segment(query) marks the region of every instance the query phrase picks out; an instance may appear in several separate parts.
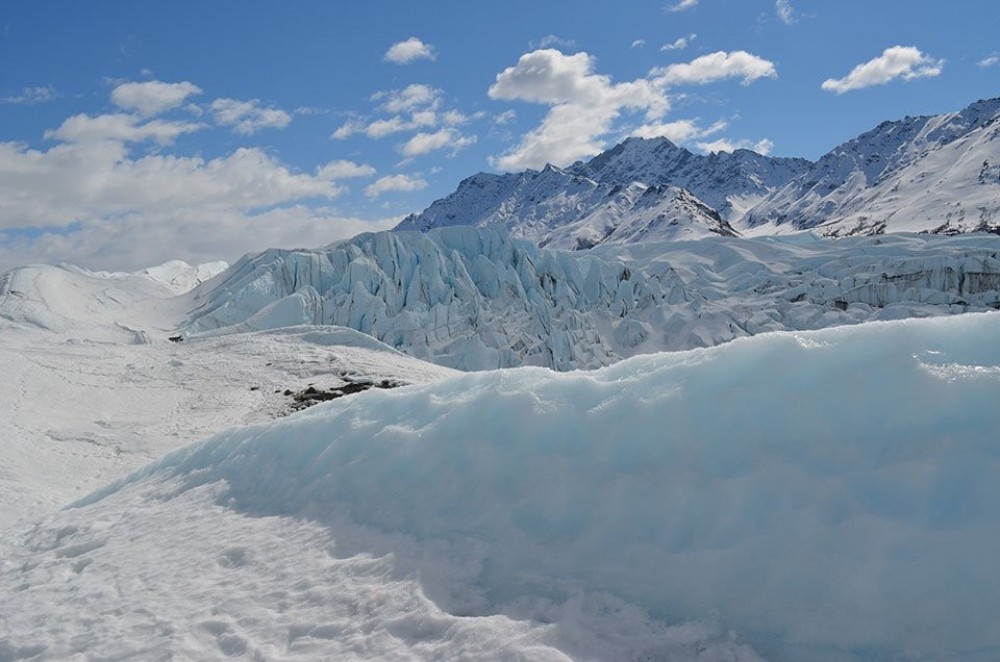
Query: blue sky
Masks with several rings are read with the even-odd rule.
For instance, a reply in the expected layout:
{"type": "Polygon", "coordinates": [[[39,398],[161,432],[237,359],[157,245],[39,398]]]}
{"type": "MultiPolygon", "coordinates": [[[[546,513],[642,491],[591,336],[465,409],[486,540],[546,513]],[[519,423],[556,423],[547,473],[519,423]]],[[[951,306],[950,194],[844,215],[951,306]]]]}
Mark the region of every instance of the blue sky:
{"type": "Polygon", "coordinates": [[[672,0],[668,2],[545,1],[331,2],[59,2],[11,0],[0,13],[0,270],[31,261],[69,261],[92,268],[135,269],[178,257],[192,262],[227,259],[272,246],[312,248],[360,231],[382,229],[447,193],[473,172],[568,164],[612,145],[627,135],[665,135],[697,152],[748,146],[774,155],[814,158],[885,119],[958,110],[975,100],[1000,95],[1000,9],[994,0],[951,3],[892,0],[672,0]]]}

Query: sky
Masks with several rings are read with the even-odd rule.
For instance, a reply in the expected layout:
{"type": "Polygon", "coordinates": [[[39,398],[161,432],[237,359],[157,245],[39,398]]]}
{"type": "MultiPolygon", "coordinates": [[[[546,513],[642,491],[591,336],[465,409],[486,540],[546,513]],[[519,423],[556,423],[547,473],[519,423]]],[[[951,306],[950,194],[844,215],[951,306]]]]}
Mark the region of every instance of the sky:
{"type": "Polygon", "coordinates": [[[975,100],[1000,96],[1000,8],[994,0],[952,2],[897,0],[797,0],[543,1],[469,2],[465,0],[355,2],[230,0],[169,2],[9,0],[0,7],[0,271],[31,262],[68,262],[93,269],[133,271],[177,258],[193,263],[228,260],[271,247],[318,247],[362,232],[386,229],[455,189],[460,180],[479,171],[515,171],[589,158],[630,135],[664,136],[698,153],[746,147],[777,156],[817,157],[885,120],[959,110],[975,100]]]}

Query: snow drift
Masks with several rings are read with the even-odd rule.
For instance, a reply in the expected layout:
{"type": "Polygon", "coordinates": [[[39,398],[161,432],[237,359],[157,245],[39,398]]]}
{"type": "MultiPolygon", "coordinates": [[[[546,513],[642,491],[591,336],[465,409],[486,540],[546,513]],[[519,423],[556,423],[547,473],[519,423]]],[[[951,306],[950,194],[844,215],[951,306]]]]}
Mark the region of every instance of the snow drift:
{"type": "Polygon", "coordinates": [[[274,424],[227,432],[171,456],[39,524],[27,537],[3,542],[0,587],[8,617],[0,651],[85,652],[94,614],[118,608],[119,639],[99,639],[106,655],[145,643],[147,654],[196,650],[197,632],[248,654],[450,657],[485,655],[528,658],[679,659],[993,659],[1000,655],[1000,579],[994,566],[1000,550],[1000,447],[992,414],[1000,395],[1000,315],[992,313],[757,336],[709,349],[634,358],[595,372],[558,373],[530,368],[466,375],[422,386],[365,394],[320,406],[274,424]],[[364,576],[367,591],[395,591],[414,581],[422,598],[376,613],[363,595],[347,610],[344,595],[324,593],[317,576],[342,588],[364,576]],[[332,537],[333,560],[314,567],[317,529],[282,538],[294,526],[318,527],[332,537]],[[181,547],[159,555],[154,573],[133,552],[158,542],[181,547]],[[136,595],[92,588],[134,577],[136,595]],[[184,591],[195,580],[199,596],[220,608],[210,611],[184,591]],[[470,628],[479,632],[478,650],[469,650],[470,628]]]}

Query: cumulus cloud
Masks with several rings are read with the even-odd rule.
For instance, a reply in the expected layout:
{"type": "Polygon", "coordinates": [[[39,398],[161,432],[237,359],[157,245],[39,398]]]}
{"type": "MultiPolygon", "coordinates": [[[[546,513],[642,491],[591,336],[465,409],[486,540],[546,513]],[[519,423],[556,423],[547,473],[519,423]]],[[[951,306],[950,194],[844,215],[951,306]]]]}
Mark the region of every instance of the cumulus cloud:
{"type": "Polygon", "coordinates": [[[547,105],[551,107],[542,123],[523,137],[520,143],[507,153],[493,160],[494,166],[507,170],[542,166],[548,162],[562,164],[600,152],[604,144],[598,139],[609,132],[613,123],[625,109],[645,111],[650,121],[654,121],[667,111],[669,104],[664,92],[645,79],[615,84],[609,77],[594,73],[594,59],[586,53],[566,55],[555,49],[543,49],[522,55],[517,64],[498,74],[488,93],[492,99],[525,101],[547,105]]]}
{"type": "Polygon", "coordinates": [[[686,37],[679,37],[673,42],[661,46],[660,51],[684,50],[691,42],[697,38],[696,34],[692,33],[686,37]]]}
{"type": "Polygon", "coordinates": [[[375,175],[372,166],[340,160],[320,165],[313,173],[296,171],[261,149],[249,147],[211,158],[170,153],[164,149],[179,135],[207,128],[204,124],[148,117],[175,107],[193,92],[171,87],[117,87],[116,105],[131,112],[71,116],[44,136],[55,144],[45,149],[33,149],[22,143],[0,141],[0,271],[30,261],[65,261],[100,269],[136,269],[179,257],[190,262],[235,258],[245,252],[275,246],[316,246],[366,230],[385,229],[399,220],[366,222],[344,217],[326,205],[346,190],[335,180],[375,175]]]}
{"type": "Polygon", "coordinates": [[[721,138],[711,142],[701,142],[697,143],[697,147],[703,151],[711,153],[726,152],[732,152],[738,149],[746,149],[751,150],[763,155],[769,154],[774,146],[773,141],[765,138],[755,142],[745,139],[734,141],[725,138],[721,138]]]}
{"type": "Polygon", "coordinates": [[[135,271],[173,259],[180,259],[195,264],[222,259],[233,262],[244,254],[271,248],[287,248],[318,247],[365,232],[389,230],[400,222],[400,217],[369,220],[345,215],[334,208],[295,204],[258,213],[250,213],[228,208],[187,208],[82,218],[70,231],[49,229],[30,235],[22,232],[6,234],[0,229],[0,272],[31,262],[59,263],[67,262],[95,270],[135,271]]]}
{"type": "Polygon", "coordinates": [[[857,66],[845,77],[838,79],[828,79],[822,83],[822,89],[840,94],[850,91],[885,84],[897,79],[910,80],[920,78],[939,76],[943,68],[944,60],[935,59],[912,46],[894,46],[884,50],[882,55],[857,66]]]}
{"type": "Polygon", "coordinates": [[[179,208],[249,210],[308,198],[333,198],[343,191],[327,179],[293,171],[258,148],[242,148],[214,159],[158,154],[131,157],[123,142],[102,141],[59,144],[45,151],[32,150],[16,143],[0,143],[0,228],[65,227],[82,219],[133,213],[160,213],[179,208]]]}
{"type": "Polygon", "coordinates": [[[699,0],[681,0],[675,4],[666,6],[666,10],[673,12],[677,12],[687,10],[693,8],[698,4],[699,0]]]}
{"type": "Polygon", "coordinates": [[[408,159],[446,148],[451,155],[476,142],[476,137],[462,134],[453,128],[484,117],[486,113],[477,113],[470,116],[456,109],[444,107],[444,91],[425,84],[412,84],[402,89],[384,91],[373,94],[370,100],[376,104],[375,111],[389,115],[372,119],[355,117],[346,122],[331,134],[332,139],[345,139],[358,134],[375,139],[408,132],[417,132],[398,147],[399,151],[408,159]]]}
{"type": "Polygon", "coordinates": [[[636,48],[640,48],[644,47],[646,43],[646,39],[637,39],[632,42],[631,47],[631,48],[635,49],[636,48]]]}
{"type": "Polygon", "coordinates": [[[437,108],[441,102],[441,90],[425,84],[411,84],[401,90],[394,90],[376,93],[371,100],[380,102],[380,109],[389,113],[398,113],[411,111],[424,108],[437,108]]]}
{"type": "Polygon", "coordinates": [[[662,68],[654,69],[653,74],[665,85],[692,84],[703,84],[730,78],[741,78],[744,86],[760,78],[777,78],[776,68],[772,62],[744,51],[723,52],[719,51],[699,57],[690,62],[674,64],[662,68]]]}
{"type": "Polygon", "coordinates": [[[488,92],[492,99],[525,101],[550,106],[541,124],[523,135],[520,142],[507,152],[490,160],[493,166],[505,170],[542,167],[547,162],[562,165],[598,153],[604,148],[604,136],[610,133],[623,113],[644,112],[646,130],[653,132],[658,125],[665,132],[679,127],[659,124],[670,106],[667,90],[674,85],[711,82],[728,78],[740,78],[745,85],[761,77],[777,77],[773,63],[742,51],[727,53],[721,52],[700,57],[690,62],[652,70],[648,77],[616,84],[607,76],[595,73],[593,57],[583,52],[568,56],[555,49],[543,49],[522,55],[517,64],[502,71],[488,92]]]}
{"type": "Polygon", "coordinates": [[[387,192],[408,192],[420,190],[426,188],[428,182],[417,176],[412,176],[404,174],[397,174],[382,177],[364,189],[365,195],[370,198],[376,198],[387,192]]]}
{"type": "Polygon", "coordinates": [[[987,68],[995,66],[1000,63],[1000,56],[993,54],[977,62],[977,66],[981,68],[987,68]]]}
{"type": "Polygon", "coordinates": [[[284,128],[291,122],[292,116],[284,110],[262,107],[258,98],[245,101],[227,98],[213,100],[210,108],[217,124],[230,127],[237,133],[243,135],[251,135],[265,128],[284,128]]]}
{"type": "Polygon", "coordinates": [[[634,136],[644,138],[652,138],[663,137],[675,143],[681,143],[710,136],[726,129],[728,125],[726,121],[720,120],[707,127],[700,126],[695,120],[687,119],[676,120],[676,121],[645,124],[629,132],[634,136]]]}
{"type": "Polygon", "coordinates": [[[150,140],[162,145],[170,144],[180,135],[201,130],[204,125],[196,123],[161,120],[152,120],[144,122],[136,115],[119,113],[96,116],[78,114],[66,119],[57,129],[46,131],[44,135],[46,139],[77,143],[108,141],[127,143],[136,143],[150,140]]]}
{"type": "Polygon", "coordinates": [[[376,169],[370,165],[366,164],[358,164],[348,160],[336,160],[328,163],[317,169],[317,177],[321,179],[337,180],[349,178],[367,177],[372,176],[376,173],[376,169]]]}
{"type": "Polygon", "coordinates": [[[796,22],[795,11],[789,0],[776,0],[775,7],[776,12],[780,20],[787,25],[791,25],[796,22]]]}
{"type": "Polygon", "coordinates": [[[416,60],[422,59],[435,60],[436,54],[432,46],[423,42],[422,40],[416,37],[411,37],[403,41],[393,44],[383,56],[386,61],[401,65],[408,64],[416,60]]]}
{"type": "Polygon", "coordinates": [[[58,98],[59,96],[52,84],[47,86],[43,86],[25,87],[20,93],[0,98],[0,103],[14,105],[31,105],[48,102],[58,98]]]}
{"type": "Polygon", "coordinates": [[[183,104],[189,97],[203,93],[201,88],[188,81],[176,83],[168,83],[155,81],[123,83],[117,86],[111,91],[111,99],[114,104],[123,110],[135,112],[145,117],[149,117],[161,114],[183,104]]]}
{"type": "Polygon", "coordinates": [[[454,129],[450,128],[445,128],[436,132],[430,133],[418,133],[409,139],[401,148],[401,153],[408,158],[428,153],[437,150],[446,149],[453,155],[476,142],[476,136],[464,136],[454,129]]]}

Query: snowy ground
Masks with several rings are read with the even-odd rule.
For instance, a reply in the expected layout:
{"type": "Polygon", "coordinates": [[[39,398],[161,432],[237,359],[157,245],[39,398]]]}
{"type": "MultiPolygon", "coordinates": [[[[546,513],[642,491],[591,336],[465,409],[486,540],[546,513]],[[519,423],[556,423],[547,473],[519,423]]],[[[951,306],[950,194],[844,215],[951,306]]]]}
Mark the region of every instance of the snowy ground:
{"type": "Polygon", "coordinates": [[[168,336],[181,322],[190,302],[169,288],[142,278],[90,274],[73,268],[39,267],[17,273],[20,280],[0,305],[0,376],[0,401],[6,414],[0,417],[0,505],[0,528],[21,518],[45,513],[177,448],[231,426],[264,421],[289,412],[290,399],[283,392],[300,390],[312,384],[325,388],[341,384],[344,377],[419,383],[453,374],[448,370],[404,356],[367,336],[347,329],[306,327],[170,342],[168,336]]]}
{"type": "MultiPolygon", "coordinates": [[[[310,326],[167,340],[193,302],[146,278],[41,266],[0,283],[0,404],[0,650],[0,659],[265,659],[774,660],[997,659],[1000,655],[1000,579],[994,567],[1000,551],[1000,450],[993,413],[1000,395],[1000,313],[987,313],[762,335],[707,349],[635,357],[598,371],[559,373],[532,367],[464,375],[408,357],[354,330],[310,326]],[[412,386],[364,392],[291,415],[285,390],[332,386],[352,377],[399,380],[412,386]]],[[[668,265],[684,276],[702,274],[703,260],[744,282],[768,256],[763,242],[748,255],[692,252],[668,265]]],[[[658,255],[634,252],[629,259],[667,268],[658,255]]],[[[877,243],[855,260],[879,262],[877,243]]]]}
{"type": "Polygon", "coordinates": [[[0,595],[4,595],[0,653],[7,658],[87,656],[208,658],[241,653],[261,659],[756,659],[995,659],[1000,653],[1000,578],[994,568],[1000,545],[999,449],[992,415],[1000,390],[1000,314],[982,314],[760,336],[709,349],[634,358],[599,371],[560,374],[534,367],[465,375],[402,389],[362,393],[263,425],[234,429],[180,451],[5,540],[0,548],[0,595]]]}

